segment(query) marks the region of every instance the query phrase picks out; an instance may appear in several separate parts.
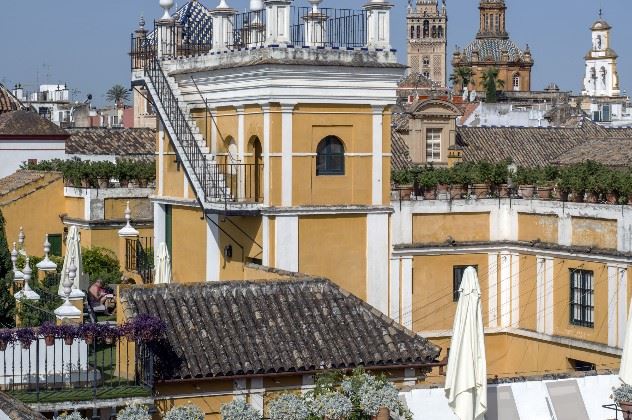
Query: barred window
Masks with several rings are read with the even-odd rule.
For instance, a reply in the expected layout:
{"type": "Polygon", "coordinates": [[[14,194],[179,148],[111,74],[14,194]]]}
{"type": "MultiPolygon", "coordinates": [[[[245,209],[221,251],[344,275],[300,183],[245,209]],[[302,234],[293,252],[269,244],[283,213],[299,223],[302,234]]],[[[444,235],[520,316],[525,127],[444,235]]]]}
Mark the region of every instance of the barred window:
{"type": "MultiPolygon", "coordinates": [[[[456,302],[458,301],[460,295],[459,291],[462,280],[466,268],[471,267],[466,265],[464,266],[453,266],[453,301],[456,302]]],[[[474,264],[473,268],[478,272],[478,266],[474,264]]]]}
{"type": "Polygon", "coordinates": [[[316,166],[317,176],[324,175],[345,175],[345,165],[344,146],[341,140],[334,136],[328,136],[320,142],[317,148],[317,161],[316,166]]]}
{"type": "Polygon", "coordinates": [[[427,128],[426,131],[426,161],[428,162],[441,161],[441,138],[442,128],[427,128]]]}
{"type": "Polygon", "coordinates": [[[592,328],[594,325],[594,291],[593,272],[585,270],[570,270],[570,324],[592,328]]]}

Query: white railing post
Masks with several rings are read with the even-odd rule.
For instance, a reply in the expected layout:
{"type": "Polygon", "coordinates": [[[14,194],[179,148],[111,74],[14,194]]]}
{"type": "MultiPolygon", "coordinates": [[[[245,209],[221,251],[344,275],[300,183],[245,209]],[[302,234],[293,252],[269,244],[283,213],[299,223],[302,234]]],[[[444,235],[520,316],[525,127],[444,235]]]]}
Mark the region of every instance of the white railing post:
{"type": "Polygon", "coordinates": [[[363,6],[367,13],[367,48],[384,49],[390,49],[390,10],[393,6],[393,4],[387,3],[386,0],[370,0],[370,2],[363,6]]]}
{"type": "Polygon", "coordinates": [[[157,56],[160,58],[167,57],[171,57],[175,55],[175,21],[168,11],[173,7],[174,1],[172,0],[160,0],[160,6],[164,9],[164,13],[160,20],[156,21],[157,33],[157,56]]]}
{"type": "Polygon", "coordinates": [[[225,50],[234,44],[234,21],[237,10],[230,8],[226,2],[226,0],[221,0],[217,8],[210,11],[213,24],[213,51],[220,51],[225,50]]]}
{"type": "Polygon", "coordinates": [[[290,15],[292,0],[265,0],[266,11],[267,15],[266,42],[269,45],[286,45],[292,43],[290,31],[291,27],[291,17],[290,15]]]}
{"type": "Polygon", "coordinates": [[[327,42],[326,23],[328,16],[317,9],[322,0],[308,0],[312,6],[312,10],[303,17],[305,24],[304,45],[312,47],[324,46],[327,42]]]}

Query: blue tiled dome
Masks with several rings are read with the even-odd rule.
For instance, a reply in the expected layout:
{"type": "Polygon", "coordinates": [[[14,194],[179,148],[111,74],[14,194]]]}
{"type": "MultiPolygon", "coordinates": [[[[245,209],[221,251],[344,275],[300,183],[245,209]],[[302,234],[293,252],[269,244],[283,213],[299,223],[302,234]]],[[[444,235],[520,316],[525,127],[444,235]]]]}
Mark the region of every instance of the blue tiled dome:
{"type": "Polygon", "coordinates": [[[524,52],[509,39],[489,38],[484,38],[482,39],[476,39],[469,44],[462,52],[469,62],[472,58],[472,53],[474,50],[478,50],[479,60],[483,61],[491,59],[496,62],[501,62],[502,51],[506,50],[509,57],[509,61],[518,61],[524,59],[524,52]]]}

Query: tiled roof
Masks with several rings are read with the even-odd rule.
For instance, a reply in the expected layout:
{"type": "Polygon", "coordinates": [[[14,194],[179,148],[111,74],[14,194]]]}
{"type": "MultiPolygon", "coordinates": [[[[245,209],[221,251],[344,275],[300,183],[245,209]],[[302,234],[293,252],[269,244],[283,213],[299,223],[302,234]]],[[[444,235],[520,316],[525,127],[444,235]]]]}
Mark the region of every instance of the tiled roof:
{"type": "Polygon", "coordinates": [[[66,142],[66,154],[75,155],[104,155],[127,156],[152,156],[155,154],[156,140],[154,130],[142,128],[134,129],[81,128],[83,129],[67,129],[71,136],[66,142]]]}
{"type": "Polygon", "coordinates": [[[412,160],[410,157],[410,151],[408,146],[399,131],[393,129],[392,136],[392,153],[391,164],[392,170],[404,170],[410,168],[412,165],[412,160]]]}
{"type": "Polygon", "coordinates": [[[61,173],[37,171],[19,170],[14,173],[6,177],[0,179],[0,196],[7,194],[15,190],[23,187],[29,184],[47,177],[51,177],[51,180],[63,177],[61,173]]]}
{"type": "Polygon", "coordinates": [[[398,86],[399,89],[412,88],[432,88],[432,81],[420,73],[411,72],[399,81],[398,86]]]}
{"type": "Polygon", "coordinates": [[[479,60],[483,61],[490,59],[495,62],[501,62],[502,54],[503,51],[507,51],[511,63],[522,59],[524,55],[523,51],[519,48],[509,39],[495,38],[483,38],[481,39],[476,39],[469,44],[463,51],[463,53],[467,58],[468,62],[472,60],[472,53],[474,50],[478,50],[479,56],[479,60]]]}
{"type": "Polygon", "coordinates": [[[401,326],[366,303],[324,279],[249,282],[239,281],[135,287],[121,291],[122,308],[128,318],[142,313],[161,318],[167,325],[167,343],[163,344],[161,360],[158,364],[159,378],[163,380],[293,372],[349,368],[358,366],[373,367],[394,367],[413,364],[428,364],[437,358],[439,349],[428,341],[401,326]]]}
{"type": "Polygon", "coordinates": [[[68,133],[50,121],[33,112],[23,110],[19,110],[0,114],[0,136],[29,136],[46,138],[47,137],[57,138],[62,137],[67,137],[68,133]]]}
{"type": "Polygon", "coordinates": [[[587,121],[578,128],[542,128],[520,127],[457,127],[456,144],[463,147],[463,161],[480,161],[499,162],[510,157],[518,166],[541,166],[553,161],[565,152],[590,138],[605,136],[605,130],[593,123],[587,121]]]}
{"type": "Polygon", "coordinates": [[[7,416],[1,418],[8,418],[12,420],[44,420],[46,417],[30,408],[21,402],[5,393],[0,392],[0,411],[7,416]]]}
{"type": "Polygon", "coordinates": [[[10,90],[0,83],[0,114],[7,112],[19,110],[24,108],[23,104],[14,96],[10,90]]]}
{"type": "Polygon", "coordinates": [[[571,149],[558,157],[557,162],[564,165],[583,162],[589,159],[610,166],[623,166],[628,167],[632,161],[632,132],[628,138],[591,139],[571,149]]]}

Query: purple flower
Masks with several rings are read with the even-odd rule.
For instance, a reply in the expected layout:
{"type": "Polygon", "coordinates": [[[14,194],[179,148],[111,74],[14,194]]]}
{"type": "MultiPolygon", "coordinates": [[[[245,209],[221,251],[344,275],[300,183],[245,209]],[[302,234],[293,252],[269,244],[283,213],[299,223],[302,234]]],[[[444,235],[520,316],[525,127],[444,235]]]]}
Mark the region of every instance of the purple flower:
{"type": "Polygon", "coordinates": [[[127,323],[124,327],[127,336],[133,340],[150,342],[159,340],[164,337],[166,330],[166,324],[159,318],[143,314],[142,314],[137,316],[127,323]]]}
{"type": "Polygon", "coordinates": [[[14,330],[8,329],[1,329],[0,332],[0,341],[6,344],[9,343],[14,342],[16,338],[15,339],[15,334],[14,330]]]}
{"type": "Polygon", "coordinates": [[[64,338],[74,338],[78,336],[78,330],[79,330],[78,326],[71,324],[63,324],[58,327],[59,335],[64,338]]]}
{"type": "Polygon", "coordinates": [[[35,331],[31,328],[18,328],[15,332],[15,336],[17,340],[21,343],[23,347],[28,348],[32,342],[36,339],[35,331]]]}
{"type": "Polygon", "coordinates": [[[77,332],[80,337],[84,339],[91,337],[93,338],[99,336],[101,329],[101,325],[94,323],[85,323],[79,327],[77,332]]]}
{"type": "Polygon", "coordinates": [[[51,336],[55,337],[59,336],[59,328],[55,323],[51,322],[45,322],[40,326],[38,330],[39,334],[46,337],[47,336],[51,336]]]}

